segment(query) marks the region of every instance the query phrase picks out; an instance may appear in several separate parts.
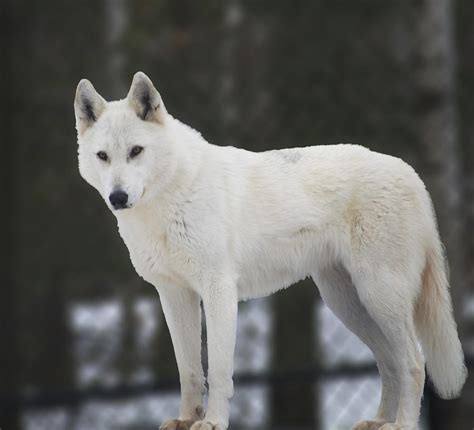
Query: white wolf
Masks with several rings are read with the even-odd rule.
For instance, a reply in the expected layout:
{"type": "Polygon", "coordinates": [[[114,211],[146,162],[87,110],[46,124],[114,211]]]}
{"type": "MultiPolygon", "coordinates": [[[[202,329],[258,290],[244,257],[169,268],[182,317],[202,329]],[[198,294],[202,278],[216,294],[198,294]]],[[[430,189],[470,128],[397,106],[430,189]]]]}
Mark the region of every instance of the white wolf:
{"type": "Polygon", "coordinates": [[[97,189],[117,219],[119,231],[128,248],[136,272],[157,288],[174,346],[181,382],[181,416],[162,425],[161,429],[223,430],[229,428],[229,399],[233,394],[233,362],[238,301],[271,294],[311,275],[327,305],[374,353],[383,382],[382,396],[376,418],[356,424],[352,429],[416,429],[425,377],[424,363],[439,394],[445,399],[458,395],[466,378],[463,353],[453,318],[445,261],[430,197],[414,170],[399,159],[353,145],[318,146],[257,153],[231,147],[217,147],[206,142],[200,134],[169,115],[156,88],[144,73],[135,74],[127,99],[107,103],[86,79],[79,83],[74,104],[79,147],[79,170],[84,179],[97,189]],[[209,393],[206,412],[203,405],[205,380],[201,362],[201,300],[205,313],[208,333],[209,393]]]}

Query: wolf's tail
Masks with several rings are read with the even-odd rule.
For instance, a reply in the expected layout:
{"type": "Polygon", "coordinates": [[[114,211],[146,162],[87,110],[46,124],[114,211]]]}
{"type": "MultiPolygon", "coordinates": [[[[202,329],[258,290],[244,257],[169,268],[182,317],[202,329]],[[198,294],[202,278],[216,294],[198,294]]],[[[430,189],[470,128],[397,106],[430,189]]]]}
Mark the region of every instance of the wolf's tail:
{"type": "Polygon", "coordinates": [[[467,376],[467,370],[464,363],[464,356],[453,316],[451,299],[449,291],[449,274],[441,242],[437,236],[435,246],[428,252],[422,280],[422,289],[415,315],[416,326],[422,345],[426,360],[427,370],[436,390],[441,397],[445,399],[456,397],[460,392],[467,376]]]}

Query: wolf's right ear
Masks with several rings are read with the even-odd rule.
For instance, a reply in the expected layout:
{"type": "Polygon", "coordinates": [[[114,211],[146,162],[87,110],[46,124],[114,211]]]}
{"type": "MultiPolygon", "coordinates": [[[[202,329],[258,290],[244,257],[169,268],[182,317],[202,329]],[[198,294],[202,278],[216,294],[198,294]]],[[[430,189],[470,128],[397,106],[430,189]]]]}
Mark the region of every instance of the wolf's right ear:
{"type": "Polygon", "coordinates": [[[167,112],[160,95],[149,78],[142,72],[137,72],[134,76],[127,98],[130,106],[142,120],[163,123],[167,115],[167,112]]]}
{"type": "Polygon", "coordinates": [[[85,133],[83,132],[95,123],[105,109],[107,103],[97,92],[89,80],[82,79],[77,86],[74,104],[76,123],[76,128],[79,134],[85,133]]]}

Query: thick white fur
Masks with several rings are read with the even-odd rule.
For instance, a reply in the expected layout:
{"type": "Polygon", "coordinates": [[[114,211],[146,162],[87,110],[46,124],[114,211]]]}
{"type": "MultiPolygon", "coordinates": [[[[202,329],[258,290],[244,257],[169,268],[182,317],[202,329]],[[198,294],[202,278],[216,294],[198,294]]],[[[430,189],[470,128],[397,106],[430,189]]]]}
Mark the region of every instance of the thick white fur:
{"type": "Polygon", "coordinates": [[[428,370],[436,388],[443,397],[451,397],[459,393],[466,377],[463,355],[452,314],[444,259],[430,198],[422,182],[412,168],[399,159],[353,145],[318,146],[257,153],[231,147],[220,147],[209,144],[198,133],[169,115],[151,82],[143,73],[136,73],[128,98],[107,104],[86,80],[79,83],[75,103],[79,148],[79,165],[82,176],[100,192],[107,204],[110,193],[118,188],[128,193],[130,208],[114,211],[120,233],[130,252],[131,260],[139,275],[157,287],[172,337],[182,385],[182,401],[180,418],[163,424],[162,429],[227,429],[229,420],[228,400],[233,394],[232,375],[238,301],[271,294],[309,276],[313,277],[325,301],[344,323],[371,348],[377,360],[383,383],[382,397],[377,418],[354,425],[354,429],[416,429],[424,381],[424,358],[418,346],[418,335],[422,342],[428,370]],[[203,406],[204,376],[201,363],[200,300],[205,310],[209,347],[209,398],[205,416],[203,406]],[[133,160],[128,155],[134,144],[144,147],[143,152],[133,160]],[[109,157],[107,163],[97,158],[97,151],[105,151],[109,157]]]}

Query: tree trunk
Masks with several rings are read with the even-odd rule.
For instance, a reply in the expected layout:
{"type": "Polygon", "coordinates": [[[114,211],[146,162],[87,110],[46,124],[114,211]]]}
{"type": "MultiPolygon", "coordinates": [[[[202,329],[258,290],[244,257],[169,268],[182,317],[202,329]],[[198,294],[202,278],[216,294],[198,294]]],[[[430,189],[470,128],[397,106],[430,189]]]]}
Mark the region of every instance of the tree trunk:
{"type": "MultiPolygon", "coordinates": [[[[13,179],[14,162],[17,156],[17,146],[9,143],[16,141],[11,123],[12,118],[10,107],[14,105],[14,98],[12,80],[14,74],[11,69],[12,61],[12,52],[15,48],[14,44],[7,41],[15,40],[15,28],[12,24],[14,13],[14,6],[11,1],[7,1],[2,9],[0,30],[1,38],[4,43],[4,64],[1,82],[1,87],[4,98],[2,105],[0,126],[1,138],[4,143],[3,147],[2,168],[2,191],[4,202],[8,202],[8,210],[2,210],[4,230],[3,250],[2,254],[3,264],[2,269],[3,281],[0,290],[0,338],[4,343],[4,348],[0,356],[0,397],[10,401],[18,394],[20,386],[21,364],[18,337],[19,326],[18,309],[19,286],[15,279],[15,258],[16,254],[14,222],[16,215],[14,211],[18,198],[16,191],[17,182],[13,179]]],[[[20,430],[21,426],[21,417],[19,407],[13,403],[9,404],[5,400],[0,400],[0,425],[1,429],[20,430]]]]}
{"type": "Polygon", "coordinates": [[[461,233],[463,226],[463,218],[461,210],[462,190],[460,152],[458,137],[458,116],[456,98],[456,57],[453,36],[452,0],[417,0],[417,42],[415,46],[416,55],[417,99],[418,104],[417,119],[419,135],[424,165],[422,169],[424,179],[432,195],[438,217],[441,235],[446,246],[451,269],[451,284],[455,310],[458,311],[461,299],[464,250],[461,233]]]}
{"type": "MultiPolygon", "coordinates": [[[[315,302],[317,296],[315,286],[310,280],[306,280],[293,287],[289,290],[278,293],[273,297],[273,372],[283,372],[298,369],[307,369],[315,366],[315,320],[314,316],[315,302]]],[[[271,429],[314,430],[319,428],[316,421],[316,411],[315,384],[308,381],[295,381],[289,380],[272,388],[270,409],[271,413],[271,429]]]]}
{"type": "Polygon", "coordinates": [[[240,28],[243,18],[243,10],[239,0],[233,0],[226,3],[223,12],[223,26],[222,37],[219,48],[218,58],[220,69],[218,99],[218,104],[220,115],[220,122],[219,145],[228,146],[242,146],[240,142],[236,142],[235,138],[238,136],[237,128],[239,124],[239,108],[238,104],[239,96],[237,77],[237,69],[238,55],[236,55],[238,47],[240,28]]]}
{"type": "Polygon", "coordinates": [[[110,96],[114,99],[123,98],[124,94],[127,90],[124,81],[124,71],[126,63],[126,57],[122,43],[128,21],[128,9],[127,0],[104,0],[105,14],[106,40],[108,52],[107,61],[107,73],[109,77],[110,91],[110,96]]]}
{"type": "MultiPolygon", "coordinates": [[[[423,177],[433,198],[438,218],[441,235],[446,246],[451,272],[451,292],[454,303],[455,315],[462,338],[463,325],[461,308],[465,286],[463,282],[465,249],[462,233],[464,226],[464,219],[462,207],[463,195],[461,176],[460,148],[458,136],[458,118],[456,94],[456,58],[453,28],[453,0],[416,0],[416,42],[415,46],[416,60],[417,97],[418,102],[417,121],[423,161],[424,165],[422,169],[423,177]]],[[[467,411],[474,411],[473,405],[469,407],[461,404],[467,401],[466,397],[455,401],[446,402],[430,394],[429,411],[430,429],[471,428],[474,416],[459,412],[461,407],[467,411]]],[[[468,384],[472,385],[472,377],[468,384]]]]}

